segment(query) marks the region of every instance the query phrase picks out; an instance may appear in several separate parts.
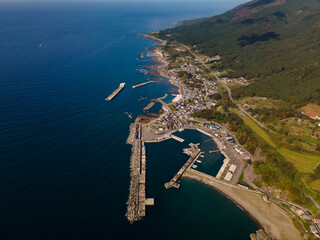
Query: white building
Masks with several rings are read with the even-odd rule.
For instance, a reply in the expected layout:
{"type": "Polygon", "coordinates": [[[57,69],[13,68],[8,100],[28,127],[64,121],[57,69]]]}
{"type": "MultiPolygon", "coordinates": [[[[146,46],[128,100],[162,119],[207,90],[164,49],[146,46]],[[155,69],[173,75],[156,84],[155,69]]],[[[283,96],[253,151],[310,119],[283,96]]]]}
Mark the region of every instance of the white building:
{"type": "Polygon", "coordinates": [[[230,172],[228,172],[224,178],[224,180],[228,181],[232,181],[231,180],[233,176],[234,175],[230,172]]]}
{"type": "Polygon", "coordinates": [[[236,171],[237,167],[236,165],[232,164],[229,169],[230,172],[234,173],[236,171]]]}

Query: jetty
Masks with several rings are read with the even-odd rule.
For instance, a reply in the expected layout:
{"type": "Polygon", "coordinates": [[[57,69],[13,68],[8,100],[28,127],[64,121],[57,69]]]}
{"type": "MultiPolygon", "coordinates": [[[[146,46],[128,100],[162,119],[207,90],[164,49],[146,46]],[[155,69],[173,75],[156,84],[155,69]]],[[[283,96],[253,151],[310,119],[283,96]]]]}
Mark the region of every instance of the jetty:
{"type": "Polygon", "coordinates": [[[170,136],[171,138],[180,142],[183,143],[185,140],[181,138],[171,134],[170,136]]]}
{"type": "Polygon", "coordinates": [[[212,153],[216,153],[221,151],[219,150],[211,150],[209,151],[210,155],[212,153]]]}
{"type": "Polygon", "coordinates": [[[148,82],[141,83],[137,85],[132,86],[133,89],[134,87],[134,89],[148,84],[158,82],[156,81],[146,81],[148,82]]]}
{"type": "Polygon", "coordinates": [[[177,173],[170,181],[170,182],[165,183],[164,185],[166,189],[169,189],[173,187],[178,189],[180,188],[180,184],[177,182],[179,181],[181,177],[188,168],[193,165],[193,164],[198,158],[201,153],[200,154],[200,150],[196,144],[194,144],[190,143],[189,145],[191,148],[192,154],[191,156],[183,166],[177,173]]]}
{"type": "Polygon", "coordinates": [[[217,175],[216,176],[217,179],[221,179],[220,178],[224,172],[229,163],[230,160],[228,160],[230,159],[226,157],[223,162],[223,164],[220,169],[217,175]]]}
{"type": "Polygon", "coordinates": [[[128,138],[127,143],[132,145],[132,153],[130,161],[130,175],[131,177],[129,193],[129,199],[127,203],[127,219],[132,223],[138,221],[143,217],[146,216],[146,205],[154,205],[154,198],[146,198],[146,147],[142,138],[142,128],[140,119],[136,119],[134,123],[130,127],[130,133],[128,138]]]}
{"type": "Polygon", "coordinates": [[[158,98],[158,99],[162,100],[166,98],[167,98],[168,94],[166,94],[162,97],[158,98]]]}
{"type": "Polygon", "coordinates": [[[147,111],[155,105],[155,102],[150,102],[144,109],[143,107],[143,111],[147,111]]]}
{"type": "Polygon", "coordinates": [[[166,104],[162,99],[158,98],[157,101],[163,105],[167,105],[166,104]]]}
{"type": "Polygon", "coordinates": [[[126,83],[121,83],[117,89],[110,95],[104,100],[108,101],[111,101],[121,90],[125,87],[126,83]]]}

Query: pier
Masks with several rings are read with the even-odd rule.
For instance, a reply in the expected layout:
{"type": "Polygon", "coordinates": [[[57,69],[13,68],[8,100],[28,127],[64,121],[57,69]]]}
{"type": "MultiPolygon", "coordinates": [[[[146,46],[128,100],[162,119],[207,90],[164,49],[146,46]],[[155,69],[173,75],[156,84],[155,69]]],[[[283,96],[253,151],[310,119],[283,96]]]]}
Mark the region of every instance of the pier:
{"type": "Polygon", "coordinates": [[[168,94],[166,94],[162,97],[158,98],[158,99],[162,100],[166,98],[167,98],[168,94]]]}
{"type": "Polygon", "coordinates": [[[171,138],[180,142],[183,143],[185,140],[181,138],[171,134],[171,136],[170,134],[171,138]]]}
{"type": "Polygon", "coordinates": [[[140,119],[136,119],[136,120],[130,127],[130,133],[128,138],[127,143],[132,145],[132,153],[130,161],[130,175],[131,177],[129,193],[129,197],[126,216],[131,223],[138,221],[143,217],[146,216],[146,205],[154,205],[154,198],[146,198],[146,148],[143,141],[142,136],[142,128],[140,119]]]}
{"type": "Polygon", "coordinates": [[[216,176],[217,180],[218,178],[219,180],[225,170],[226,166],[227,167],[229,163],[229,158],[226,157],[224,160],[223,164],[220,169],[217,175],[216,176]]]}
{"type": "Polygon", "coordinates": [[[171,180],[171,181],[164,184],[165,188],[168,189],[172,188],[173,187],[178,189],[179,187],[180,189],[180,185],[178,182],[183,174],[198,158],[200,154],[200,150],[197,145],[191,143],[190,146],[192,151],[192,155],[178,172],[171,180]]]}
{"type": "Polygon", "coordinates": [[[121,83],[117,89],[110,95],[104,100],[108,101],[111,101],[121,90],[125,87],[126,83],[121,83]]]}
{"type": "Polygon", "coordinates": [[[134,87],[134,89],[148,84],[158,82],[156,81],[149,81],[136,85],[132,86],[133,89],[134,87]]]}
{"type": "MultiPolygon", "coordinates": [[[[212,153],[216,153],[221,151],[219,150],[212,150],[208,152],[211,154],[212,153]]],[[[210,140],[211,140],[211,139],[210,138],[210,140]]]]}
{"type": "Polygon", "coordinates": [[[167,105],[166,104],[162,99],[157,99],[157,101],[163,105],[167,105]]]}

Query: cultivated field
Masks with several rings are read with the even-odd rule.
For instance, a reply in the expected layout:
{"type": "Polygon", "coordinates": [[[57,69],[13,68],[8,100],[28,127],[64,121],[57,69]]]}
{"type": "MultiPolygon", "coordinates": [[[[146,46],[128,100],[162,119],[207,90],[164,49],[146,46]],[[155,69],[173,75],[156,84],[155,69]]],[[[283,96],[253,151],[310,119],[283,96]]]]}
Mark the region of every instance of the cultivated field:
{"type": "Polygon", "coordinates": [[[319,114],[320,116],[320,106],[315,104],[308,104],[301,109],[305,112],[307,112],[318,116],[319,114]]]}
{"type": "MultiPolygon", "coordinates": [[[[309,173],[313,172],[313,171],[320,161],[320,155],[315,155],[302,153],[281,148],[279,151],[280,154],[289,161],[293,163],[300,172],[305,173],[309,173]]],[[[239,115],[244,121],[246,125],[247,125],[258,135],[262,138],[269,144],[274,147],[276,147],[269,135],[250,118],[247,116],[239,115]]]]}
{"type": "Polygon", "coordinates": [[[276,147],[276,145],[275,145],[270,137],[267,132],[266,132],[256,124],[256,122],[251,119],[251,118],[247,116],[239,115],[242,118],[246,125],[247,125],[258,135],[262,138],[269,144],[274,147],[276,147]]]}
{"type": "Polygon", "coordinates": [[[310,185],[311,188],[316,190],[320,191],[320,179],[317,180],[312,182],[310,185]]]}
{"type": "Polygon", "coordinates": [[[302,153],[297,152],[285,149],[280,149],[279,152],[282,155],[289,161],[293,163],[300,172],[305,173],[311,173],[320,161],[320,155],[314,155],[302,153]]]}

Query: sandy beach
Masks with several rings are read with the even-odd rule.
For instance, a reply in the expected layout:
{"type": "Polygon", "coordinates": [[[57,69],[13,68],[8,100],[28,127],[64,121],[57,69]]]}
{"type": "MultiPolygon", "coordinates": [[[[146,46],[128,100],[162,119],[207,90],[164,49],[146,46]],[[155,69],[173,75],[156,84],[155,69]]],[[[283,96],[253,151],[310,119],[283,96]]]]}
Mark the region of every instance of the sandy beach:
{"type": "Polygon", "coordinates": [[[211,176],[202,173],[192,169],[190,169],[182,176],[185,178],[192,179],[200,182],[212,187],[227,197],[234,202],[250,215],[254,219],[262,226],[265,231],[271,234],[278,239],[289,240],[299,240],[303,238],[300,232],[293,223],[291,218],[279,207],[271,202],[268,203],[263,200],[262,195],[254,191],[241,188],[241,187],[236,186],[222,182],[211,176]]]}

